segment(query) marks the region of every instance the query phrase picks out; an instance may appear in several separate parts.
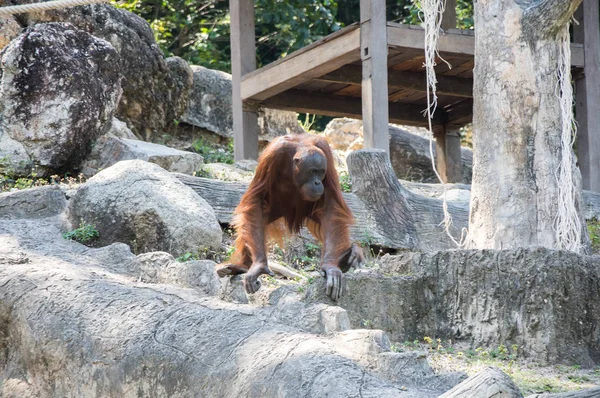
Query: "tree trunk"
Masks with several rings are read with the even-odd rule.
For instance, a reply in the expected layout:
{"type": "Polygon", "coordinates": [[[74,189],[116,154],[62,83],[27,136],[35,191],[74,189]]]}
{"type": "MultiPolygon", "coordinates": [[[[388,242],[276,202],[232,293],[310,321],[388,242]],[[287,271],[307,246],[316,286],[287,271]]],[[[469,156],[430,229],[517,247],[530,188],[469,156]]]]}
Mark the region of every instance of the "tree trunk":
{"type": "MultiPolygon", "coordinates": [[[[554,227],[558,208],[558,192],[557,171],[561,158],[561,111],[557,92],[560,42],[557,36],[568,22],[581,0],[518,1],[514,0],[480,0],[475,3],[475,18],[478,26],[475,45],[476,66],[474,72],[474,162],[471,201],[470,237],[471,247],[501,249],[532,246],[559,248],[554,227]]],[[[573,179],[577,189],[576,207],[581,215],[581,180],[579,169],[573,179]]],[[[584,241],[587,242],[587,232],[582,221],[584,241]]]]}

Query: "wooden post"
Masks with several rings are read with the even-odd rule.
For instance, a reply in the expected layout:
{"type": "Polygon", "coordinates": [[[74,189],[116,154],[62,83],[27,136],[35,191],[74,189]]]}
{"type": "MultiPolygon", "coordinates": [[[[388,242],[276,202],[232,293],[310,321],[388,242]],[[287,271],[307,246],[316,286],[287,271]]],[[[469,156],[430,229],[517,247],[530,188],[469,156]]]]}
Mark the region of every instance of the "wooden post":
{"type": "Polygon", "coordinates": [[[578,161],[582,176],[583,189],[600,192],[600,91],[597,86],[600,81],[600,28],[599,5],[598,0],[584,0],[574,17],[581,23],[574,26],[574,42],[584,43],[585,68],[583,78],[577,80],[575,85],[576,117],[578,125],[577,136],[577,145],[578,161]]]}
{"type": "Polygon", "coordinates": [[[461,152],[460,135],[458,130],[447,130],[444,128],[433,129],[436,142],[436,168],[444,183],[460,183],[462,180],[462,167],[461,152]]]}
{"type": "Polygon", "coordinates": [[[456,0],[446,0],[445,10],[442,17],[441,30],[446,31],[449,29],[455,29],[457,24],[456,13],[456,0]]]}
{"type": "Polygon", "coordinates": [[[254,0],[230,0],[230,10],[232,81],[232,101],[234,140],[234,154],[235,160],[252,159],[258,159],[258,128],[257,113],[245,109],[241,97],[241,77],[256,69],[255,29],[254,12],[254,0]]]}
{"type": "Polygon", "coordinates": [[[364,147],[382,149],[389,153],[389,130],[387,60],[388,49],[387,44],[387,33],[386,4],[385,0],[360,0],[361,30],[362,88],[362,110],[364,141],[364,147]]]}

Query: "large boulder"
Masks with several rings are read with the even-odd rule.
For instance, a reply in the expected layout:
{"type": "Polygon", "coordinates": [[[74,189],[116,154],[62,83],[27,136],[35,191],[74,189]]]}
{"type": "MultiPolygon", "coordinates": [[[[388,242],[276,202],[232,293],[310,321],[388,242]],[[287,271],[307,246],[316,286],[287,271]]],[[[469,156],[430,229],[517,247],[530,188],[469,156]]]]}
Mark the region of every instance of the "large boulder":
{"type": "MultiPolygon", "coordinates": [[[[543,363],[576,364],[587,367],[600,365],[600,334],[597,327],[600,322],[600,294],[600,257],[539,248],[512,250],[454,250],[429,253],[406,252],[396,256],[385,256],[378,261],[380,270],[346,275],[347,292],[337,303],[348,312],[352,327],[358,327],[363,320],[369,320],[373,327],[385,330],[395,342],[430,336],[466,343],[473,349],[479,347],[518,346],[519,356],[543,363]]],[[[319,283],[309,289],[307,298],[308,302],[331,302],[324,295],[324,287],[319,283]]]]}
{"type": "MultiPolygon", "coordinates": [[[[149,260],[153,255],[135,257],[121,244],[93,250],[60,237],[60,231],[47,220],[0,220],[0,353],[0,396],[5,397],[219,397],[376,397],[433,398],[450,389],[459,379],[434,374],[423,355],[392,352],[387,336],[379,330],[328,330],[339,311],[327,305],[314,306],[280,302],[293,295],[280,295],[265,306],[231,304],[214,297],[214,267],[208,279],[195,278],[191,289],[182,287],[169,274],[143,283],[134,267],[123,273],[124,264],[149,260]],[[198,289],[195,283],[206,284],[207,290],[198,289]],[[282,304],[288,311],[279,312],[282,304]]],[[[168,256],[156,254],[157,261],[168,260],[168,256]]]]}
{"type": "Polygon", "coordinates": [[[0,158],[4,158],[16,175],[28,175],[33,169],[39,175],[46,175],[53,171],[61,171],[77,167],[91,148],[91,143],[109,127],[121,93],[120,83],[121,77],[118,65],[118,55],[114,48],[106,41],[95,37],[66,23],[38,24],[29,28],[5,49],[2,58],[2,79],[0,83],[0,110],[2,117],[0,124],[0,158]]]}
{"type": "MultiPolygon", "coordinates": [[[[209,69],[199,66],[191,66],[194,74],[192,91],[187,109],[180,120],[192,126],[199,127],[226,138],[233,138],[232,89],[231,75],[224,72],[209,69]]],[[[278,136],[289,134],[300,134],[304,132],[297,120],[297,114],[293,112],[268,109],[260,109],[258,122],[259,128],[259,139],[264,142],[269,141],[278,136]]]]}
{"type": "Polygon", "coordinates": [[[79,188],[69,203],[69,218],[74,227],[84,222],[95,225],[100,234],[97,245],[106,245],[116,242],[127,243],[137,253],[156,251],[163,251],[178,255],[188,252],[196,252],[201,248],[218,248],[221,244],[222,233],[213,210],[203,199],[165,170],[154,164],[139,160],[130,160],[121,162],[100,172],[79,188]]]}
{"type": "Polygon", "coordinates": [[[191,152],[178,150],[161,145],[142,141],[123,138],[118,138],[110,135],[106,135],[98,139],[95,144],[91,153],[86,160],[83,165],[82,171],[85,176],[90,176],[123,160],[129,160],[138,159],[154,163],[169,171],[187,174],[191,174],[199,170],[203,163],[203,159],[201,155],[191,152]]]}
{"type": "MultiPolygon", "coordinates": [[[[192,72],[185,61],[176,57],[166,59],[155,41],[152,29],[145,20],[130,12],[109,5],[100,4],[27,14],[25,18],[28,24],[51,21],[64,21],[69,22],[95,36],[109,41],[120,55],[115,64],[123,75],[123,93],[117,112],[118,117],[127,123],[137,136],[149,141],[162,135],[167,127],[183,113],[187,104],[192,82],[192,72]]],[[[13,3],[37,2],[37,0],[17,0],[13,3]]]]}

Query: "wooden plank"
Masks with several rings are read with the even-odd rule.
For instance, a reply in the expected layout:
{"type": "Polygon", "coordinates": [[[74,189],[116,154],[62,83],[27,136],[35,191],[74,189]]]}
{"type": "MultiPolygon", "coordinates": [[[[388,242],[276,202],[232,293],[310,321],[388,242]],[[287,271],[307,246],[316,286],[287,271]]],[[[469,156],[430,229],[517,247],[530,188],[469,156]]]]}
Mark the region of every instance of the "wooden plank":
{"type": "MultiPolygon", "coordinates": [[[[261,103],[262,106],[269,108],[295,111],[301,113],[306,113],[317,114],[335,117],[347,117],[357,119],[362,119],[362,107],[361,100],[357,98],[299,91],[300,90],[289,90],[266,100],[261,103]]],[[[418,126],[427,126],[427,119],[422,115],[423,107],[410,104],[393,104],[388,104],[389,114],[389,120],[394,123],[418,126]]],[[[443,121],[443,112],[440,108],[434,116],[434,124],[441,124],[443,121]]]]}
{"type": "Polygon", "coordinates": [[[249,159],[258,159],[258,121],[256,112],[249,112],[244,109],[241,94],[241,80],[244,75],[256,69],[255,33],[254,12],[254,0],[230,0],[231,30],[232,91],[232,104],[234,139],[234,156],[236,160],[249,159]]]}
{"type": "Polygon", "coordinates": [[[364,145],[365,148],[375,148],[385,150],[389,155],[389,125],[387,64],[388,60],[386,4],[386,0],[360,0],[360,16],[361,20],[360,29],[361,33],[360,40],[362,67],[362,110],[364,145]]]}
{"type": "Polygon", "coordinates": [[[460,135],[458,129],[448,129],[442,128],[435,131],[436,149],[436,167],[444,183],[460,183],[462,180],[462,169],[461,150],[460,135]]]}
{"type": "MultiPolygon", "coordinates": [[[[422,73],[388,70],[388,86],[390,91],[394,90],[407,89],[422,92],[426,92],[426,76],[422,73]]],[[[472,92],[473,82],[467,79],[462,79],[454,77],[438,76],[437,92],[441,95],[449,95],[461,97],[472,97],[472,92]]],[[[347,65],[337,70],[317,78],[317,80],[340,83],[346,83],[360,85],[362,81],[362,69],[353,65],[347,65]]]]}
{"type": "Polygon", "coordinates": [[[467,71],[472,71],[474,68],[474,60],[470,60],[468,61],[458,65],[454,65],[452,69],[449,70],[444,73],[444,76],[457,76],[467,71]]]}
{"type": "Polygon", "coordinates": [[[355,26],[351,26],[351,30],[347,30],[342,34],[330,35],[308,47],[301,50],[299,54],[294,53],[276,62],[243,77],[241,92],[242,99],[260,101],[297,86],[316,77],[337,69],[342,66],[360,59],[360,30],[355,26]]]}
{"type": "Polygon", "coordinates": [[[578,124],[577,139],[578,161],[582,176],[583,188],[591,191],[600,192],[600,91],[597,84],[600,80],[600,14],[598,0],[585,0],[582,4],[583,14],[579,26],[575,25],[575,38],[583,40],[585,56],[585,62],[584,77],[576,81],[576,116],[578,124]]]}
{"type": "MultiPolygon", "coordinates": [[[[388,22],[387,27],[387,35],[388,45],[393,48],[417,49],[424,50],[424,30],[419,27],[388,22]]],[[[440,33],[439,40],[439,51],[442,56],[455,55],[463,55],[474,56],[474,36],[472,33],[462,34],[463,31],[451,29],[450,31],[440,33]]],[[[580,46],[572,44],[571,47],[572,56],[571,61],[572,66],[581,67],[585,65],[584,51],[580,46]]]]}

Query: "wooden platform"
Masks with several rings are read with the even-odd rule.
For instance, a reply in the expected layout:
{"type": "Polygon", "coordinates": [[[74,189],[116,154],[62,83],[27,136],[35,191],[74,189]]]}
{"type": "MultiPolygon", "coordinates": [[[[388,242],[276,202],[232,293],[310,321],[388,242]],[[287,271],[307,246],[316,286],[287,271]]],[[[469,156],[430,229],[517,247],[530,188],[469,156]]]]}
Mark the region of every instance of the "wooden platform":
{"type": "MultiPolygon", "coordinates": [[[[361,29],[358,23],[349,26],[283,58],[243,76],[241,82],[241,98],[249,107],[257,106],[338,117],[362,118],[362,107],[361,103],[363,74],[361,55],[361,29]]],[[[389,122],[417,126],[427,126],[427,120],[423,114],[427,102],[423,52],[424,30],[418,26],[398,24],[387,22],[387,43],[389,122]]],[[[436,70],[438,79],[437,90],[439,106],[434,116],[434,124],[449,129],[459,128],[472,120],[472,96],[474,57],[474,35],[472,30],[450,29],[440,35],[439,46],[441,56],[446,62],[438,59],[436,70]]],[[[584,52],[582,44],[572,44],[572,64],[575,74],[584,68],[584,52]]]]}

